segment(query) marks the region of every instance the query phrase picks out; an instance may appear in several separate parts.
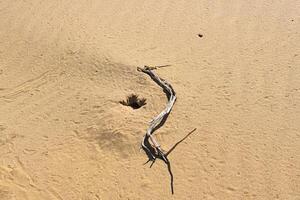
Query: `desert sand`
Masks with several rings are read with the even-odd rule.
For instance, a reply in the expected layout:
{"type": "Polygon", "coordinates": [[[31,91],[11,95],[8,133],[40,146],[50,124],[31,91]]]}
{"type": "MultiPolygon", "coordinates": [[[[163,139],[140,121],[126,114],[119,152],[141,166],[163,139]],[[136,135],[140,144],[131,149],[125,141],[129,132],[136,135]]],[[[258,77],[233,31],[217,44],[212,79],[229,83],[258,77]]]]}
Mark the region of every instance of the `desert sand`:
{"type": "Polygon", "coordinates": [[[171,1],[117,0],[53,0],[49,1],[29,0],[2,0],[0,4],[0,200],[75,200],[130,199],[282,199],[300,199],[300,4],[297,0],[280,1],[252,1],[234,0],[230,1],[186,0],[171,1]],[[198,129],[169,155],[174,175],[174,196],[170,190],[170,178],[165,164],[160,159],[151,167],[143,164],[148,158],[140,149],[141,141],[151,119],[164,109],[167,99],[161,88],[146,75],[135,69],[143,66],[172,65],[154,71],[173,85],[177,95],[177,100],[167,122],[155,134],[163,149],[167,150],[194,128],[198,129]],[[139,109],[133,109],[118,103],[132,93],[146,99],[147,104],[139,109]]]}

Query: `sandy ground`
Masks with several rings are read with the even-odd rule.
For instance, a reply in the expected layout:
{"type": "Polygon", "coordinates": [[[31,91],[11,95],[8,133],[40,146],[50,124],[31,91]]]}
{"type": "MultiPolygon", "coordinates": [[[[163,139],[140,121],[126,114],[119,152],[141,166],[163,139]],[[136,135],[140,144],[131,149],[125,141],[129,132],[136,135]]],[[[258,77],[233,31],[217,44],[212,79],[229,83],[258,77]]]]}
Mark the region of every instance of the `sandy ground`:
{"type": "Polygon", "coordinates": [[[55,200],[146,199],[300,199],[300,2],[296,0],[260,1],[232,0],[228,1],[190,0],[166,1],[122,0],[53,0],[49,1],[31,0],[1,0],[0,8],[0,200],[55,200]],[[178,100],[165,126],[157,132],[157,138],[166,150],[195,127],[196,132],[177,147],[170,156],[174,177],[175,195],[171,195],[167,168],[160,160],[151,168],[142,165],[147,159],[145,154],[139,150],[141,140],[150,120],[163,109],[167,100],[161,89],[146,75],[135,70],[137,66],[170,64],[170,67],[160,69],[156,72],[171,83],[177,93],[178,100]],[[134,110],[118,103],[131,93],[135,93],[147,99],[147,106],[134,110]]]}

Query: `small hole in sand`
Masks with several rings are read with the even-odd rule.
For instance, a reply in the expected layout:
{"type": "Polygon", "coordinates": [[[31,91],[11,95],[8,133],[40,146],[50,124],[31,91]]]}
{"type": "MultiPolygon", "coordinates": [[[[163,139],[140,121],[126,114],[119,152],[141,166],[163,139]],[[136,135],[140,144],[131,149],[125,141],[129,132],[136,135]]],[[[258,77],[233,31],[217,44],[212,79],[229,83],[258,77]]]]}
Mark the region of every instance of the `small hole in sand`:
{"type": "Polygon", "coordinates": [[[146,99],[144,98],[139,98],[138,95],[132,94],[127,97],[126,102],[125,100],[119,101],[119,103],[125,106],[129,106],[133,108],[134,109],[138,109],[145,105],[146,105],[146,99]]]}
{"type": "Polygon", "coordinates": [[[198,34],[198,37],[202,38],[204,36],[202,34],[198,34]]]}

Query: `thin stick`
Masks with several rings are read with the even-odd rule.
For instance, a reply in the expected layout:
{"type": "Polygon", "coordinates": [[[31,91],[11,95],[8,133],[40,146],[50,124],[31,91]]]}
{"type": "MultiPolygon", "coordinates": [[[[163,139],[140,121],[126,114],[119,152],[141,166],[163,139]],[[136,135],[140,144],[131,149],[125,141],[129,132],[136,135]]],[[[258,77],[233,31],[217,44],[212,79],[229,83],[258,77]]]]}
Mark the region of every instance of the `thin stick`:
{"type": "Polygon", "coordinates": [[[174,180],[172,171],[171,170],[171,166],[170,162],[167,163],[168,169],[168,171],[170,175],[170,180],[171,178],[170,182],[171,188],[171,193],[174,194],[174,189],[173,180],[174,180]]]}
{"type": "Polygon", "coordinates": [[[168,67],[172,65],[168,64],[167,65],[163,65],[155,66],[155,68],[159,68],[168,67]]]}
{"type": "Polygon", "coordinates": [[[164,154],[167,156],[175,149],[177,145],[178,145],[182,142],[188,137],[195,131],[196,131],[196,128],[193,129],[193,130],[189,132],[186,136],[179,141],[166,153],[164,154]]]}

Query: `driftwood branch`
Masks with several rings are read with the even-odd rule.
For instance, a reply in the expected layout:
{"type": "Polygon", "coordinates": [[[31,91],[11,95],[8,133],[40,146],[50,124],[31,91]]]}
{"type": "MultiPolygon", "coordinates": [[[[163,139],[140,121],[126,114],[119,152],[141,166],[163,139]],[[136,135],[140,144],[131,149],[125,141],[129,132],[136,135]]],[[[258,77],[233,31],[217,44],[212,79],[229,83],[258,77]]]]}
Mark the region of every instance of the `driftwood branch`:
{"type": "Polygon", "coordinates": [[[186,135],[183,139],[178,142],[166,153],[162,150],[160,144],[156,140],[153,134],[156,130],[163,126],[167,119],[170,112],[175,103],[176,99],[176,94],[174,90],[170,84],[152,71],[157,68],[166,67],[170,65],[165,65],[161,66],[153,67],[144,66],[143,68],[138,67],[137,70],[144,73],[148,74],[151,78],[154,81],[161,87],[162,87],[167,96],[168,100],[167,104],[164,110],[151,121],[146,133],[143,138],[141,145],[143,149],[148,157],[148,161],[145,164],[151,161],[150,169],[157,158],[163,160],[167,165],[171,180],[171,191],[174,195],[173,180],[173,174],[171,170],[171,166],[170,162],[167,157],[176,147],[179,144],[183,141],[192,133],[197,129],[195,129],[186,135]]]}

